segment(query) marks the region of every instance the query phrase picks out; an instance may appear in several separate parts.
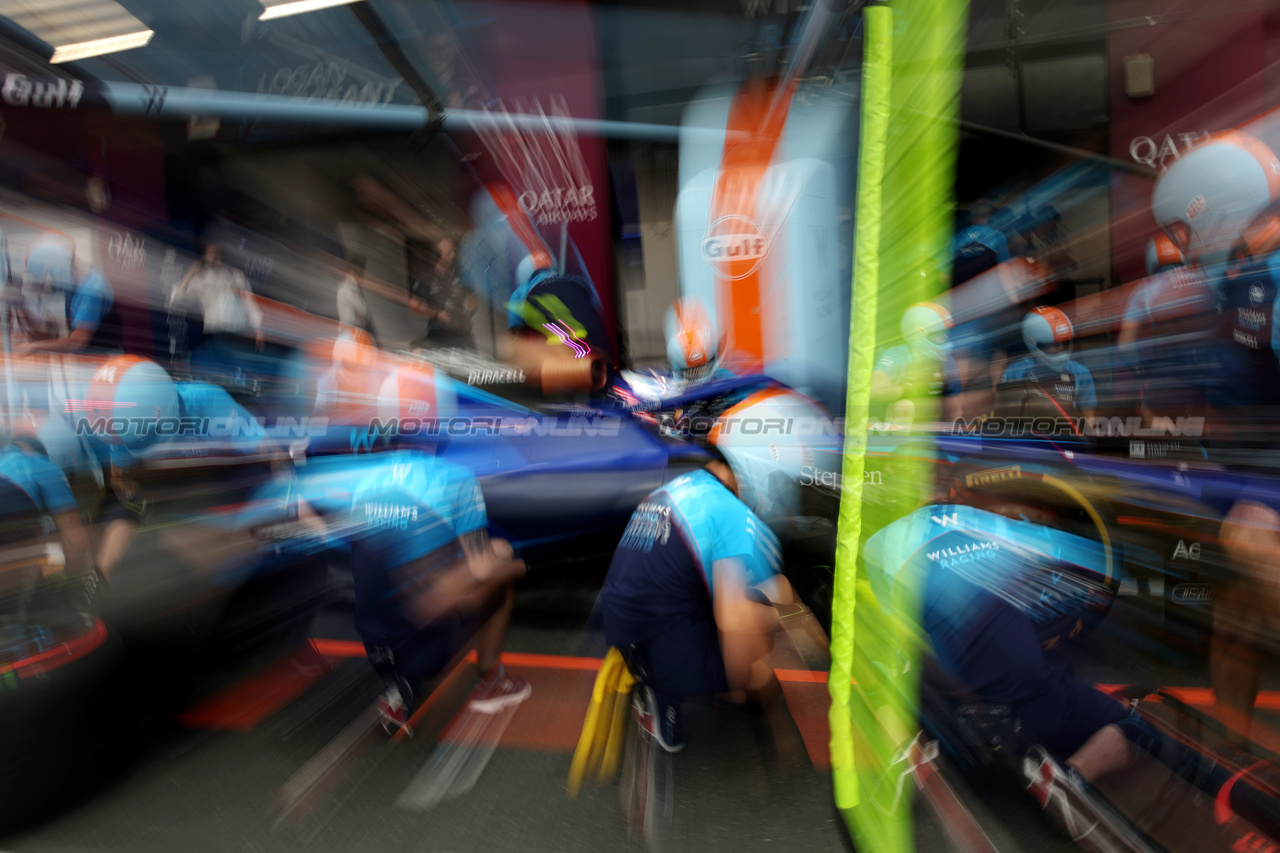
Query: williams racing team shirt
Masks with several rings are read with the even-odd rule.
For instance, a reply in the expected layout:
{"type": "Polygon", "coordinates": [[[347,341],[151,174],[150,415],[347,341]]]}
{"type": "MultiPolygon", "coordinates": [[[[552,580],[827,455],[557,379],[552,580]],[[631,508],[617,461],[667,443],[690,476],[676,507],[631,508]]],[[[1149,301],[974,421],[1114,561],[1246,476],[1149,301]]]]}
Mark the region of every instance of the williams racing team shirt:
{"type": "Polygon", "coordinates": [[[1106,573],[1106,553],[1101,544],[1070,533],[960,505],[927,506],[882,529],[869,539],[863,553],[868,576],[882,607],[910,619],[904,609],[913,608],[919,615],[918,627],[932,642],[941,664],[951,670],[957,657],[980,636],[993,610],[983,604],[995,595],[1027,615],[1037,627],[1055,623],[1089,605],[1106,573]]]}
{"type": "Polygon", "coordinates": [[[714,586],[713,567],[715,561],[733,559],[745,569],[748,586],[763,584],[781,570],[781,554],[778,540],[765,524],[711,473],[704,470],[680,476],[645,499],[633,514],[616,551],[600,597],[612,645],[641,642],[673,627],[709,619],[714,586]]]}
{"type": "Polygon", "coordinates": [[[63,473],[59,467],[44,456],[27,451],[17,446],[11,446],[0,453],[0,477],[10,482],[24,492],[41,511],[54,515],[77,510],[78,506],[63,473]]]}

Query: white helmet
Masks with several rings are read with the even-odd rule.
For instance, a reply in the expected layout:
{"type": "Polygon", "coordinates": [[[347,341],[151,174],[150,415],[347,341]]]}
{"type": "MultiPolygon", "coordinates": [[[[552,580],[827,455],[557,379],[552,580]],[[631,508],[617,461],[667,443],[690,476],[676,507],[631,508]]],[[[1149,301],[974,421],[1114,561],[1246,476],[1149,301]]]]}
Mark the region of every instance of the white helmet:
{"type": "Polygon", "coordinates": [[[69,290],[74,287],[74,245],[69,238],[57,233],[49,232],[37,237],[30,247],[27,260],[26,273],[28,281],[37,284],[46,282],[56,289],[69,290]]]}
{"type": "Polygon", "coordinates": [[[1055,370],[1063,370],[1071,355],[1073,331],[1071,323],[1065,313],[1054,307],[1042,306],[1034,309],[1024,318],[1023,327],[1024,342],[1031,354],[1047,366],[1055,370]],[[1054,351],[1046,351],[1045,347],[1052,347],[1054,351]]]}
{"type": "Polygon", "coordinates": [[[682,379],[689,381],[705,380],[714,374],[719,364],[722,342],[713,322],[696,297],[685,297],[678,300],[668,309],[664,323],[669,363],[674,373],[682,379]]]}
{"type": "Polygon", "coordinates": [[[1247,226],[1258,214],[1280,198],[1280,161],[1266,145],[1254,137],[1237,130],[1215,135],[1171,164],[1158,179],[1153,193],[1152,210],[1156,221],[1187,259],[1205,265],[1226,261],[1247,226]]]}
{"type": "Polygon", "coordinates": [[[901,332],[908,346],[938,360],[945,360],[951,349],[947,332],[953,325],[952,317],[947,309],[936,303],[930,302],[919,302],[909,307],[904,313],[901,323],[901,332]]]}
{"type": "Polygon", "coordinates": [[[1146,251],[1146,268],[1148,276],[1153,276],[1160,272],[1184,265],[1185,261],[1183,254],[1168,236],[1163,233],[1157,233],[1148,243],[1146,251]]]}
{"type": "Polygon", "coordinates": [[[545,253],[540,252],[527,255],[518,263],[516,274],[516,288],[522,287],[526,284],[539,272],[551,269],[551,260],[545,253]]]}

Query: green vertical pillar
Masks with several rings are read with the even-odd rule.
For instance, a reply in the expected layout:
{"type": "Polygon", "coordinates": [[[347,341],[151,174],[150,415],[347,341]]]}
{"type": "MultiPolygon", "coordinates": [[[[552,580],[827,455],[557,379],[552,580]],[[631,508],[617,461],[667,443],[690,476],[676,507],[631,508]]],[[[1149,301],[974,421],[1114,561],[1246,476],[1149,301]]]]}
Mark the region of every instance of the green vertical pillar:
{"type": "MultiPolygon", "coordinates": [[[[917,621],[914,601],[879,602],[859,572],[860,545],[891,520],[882,506],[862,498],[871,380],[876,352],[900,342],[900,318],[910,304],[938,297],[946,289],[954,204],[953,196],[960,89],[967,10],[965,0],[904,0],[864,9],[864,58],[845,446],[833,610],[830,725],[835,798],[860,849],[888,853],[913,850],[912,779],[903,777],[902,752],[917,732],[917,621]]],[[[918,452],[895,467],[895,476],[908,478],[923,491],[930,489],[934,463],[918,452]]],[[[937,421],[937,400],[917,401],[915,424],[937,421]]]]}

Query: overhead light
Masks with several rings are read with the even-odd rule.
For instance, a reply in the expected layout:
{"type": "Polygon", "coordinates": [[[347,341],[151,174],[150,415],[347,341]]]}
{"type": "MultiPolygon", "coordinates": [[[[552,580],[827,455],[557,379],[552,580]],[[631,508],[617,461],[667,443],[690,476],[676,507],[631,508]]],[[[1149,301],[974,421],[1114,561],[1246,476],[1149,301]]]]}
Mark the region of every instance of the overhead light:
{"type": "Polygon", "coordinates": [[[269,0],[262,0],[265,10],[259,17],[259,20],[269,20],[309,12],[341,5],[348,5],[361,0],[288,0],[282,3],[274,3],[269,0]]]}
{"type": "Polygon", "coordinates": [[[147,45],[155,33],[151,29],[137,32],[88,41],[64,45],[57,47],[49,61],[54,64],[85,59],[91,57],[122,51],[147,45]]]}
{"type": "Polygon", "coordinates": [[[0,0],[0,15],[55,49],[50,61],[54,63],[68,62],[145,46],[155,34],[147,25],[114,0],[0,0]]]}

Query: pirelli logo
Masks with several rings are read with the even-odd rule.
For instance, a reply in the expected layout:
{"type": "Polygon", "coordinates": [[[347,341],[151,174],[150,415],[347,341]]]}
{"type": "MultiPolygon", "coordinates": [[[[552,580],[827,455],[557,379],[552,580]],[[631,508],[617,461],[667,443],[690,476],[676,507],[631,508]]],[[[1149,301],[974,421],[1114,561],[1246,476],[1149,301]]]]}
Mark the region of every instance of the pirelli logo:
{"type": "Polygon", "coordinates": [[[1009,480],[1019,479],[1023,476],[1019,465],[1002,468],[993,469],[979,473],[967,475],[965,480],[967,487],[976,487],[1009,480]]]}

